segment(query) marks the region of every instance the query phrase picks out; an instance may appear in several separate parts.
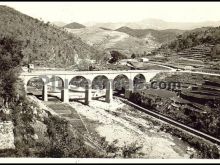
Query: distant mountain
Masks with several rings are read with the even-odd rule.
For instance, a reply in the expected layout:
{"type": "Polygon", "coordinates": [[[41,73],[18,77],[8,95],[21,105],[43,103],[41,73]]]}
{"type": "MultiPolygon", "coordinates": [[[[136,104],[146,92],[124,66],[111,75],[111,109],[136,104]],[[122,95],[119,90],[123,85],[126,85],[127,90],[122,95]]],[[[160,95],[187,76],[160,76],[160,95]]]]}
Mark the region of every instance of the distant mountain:
{"type": "Polygon", "coordinates": [[[146,19],[139,22],[137,23],[142,27],[147,26],[151,26],[155,28],[155,29],[157,28],[162,30],[163,29],[176,29],[187,30],[191,30],[197,28],[205,27],[209,26],[214,27],[220,26],[220,21],[211,21],[195,22],[171,22],[165,21],[158,19],[146,19]]]}
{"type": "Polygon", "coordinates": [[[220,21],[214,21],[196,22],[170,22],[158,19],[145,19],[145,20],[134,22],[125,22],[107,23],[90,23],[86,24],[86,26],[103,27],[113,29],[117,29],[124,26],[135,29],[153,29],[160,30],[171,29],[190,30],[197,28],[205,27],[208,26],[215,27],[220,26],[220,21]]]}
{"type": "Polygon", "coordinates": [[[83,25],[75,22],[72,22],[72,23],[65,25],[64,28],[75,29],[79,29],[87,27],[83,25]]]}
{"type": "Polygon", "coordinates": [[[170,41],[176,38],[176,36],[183,33],[184,32],[183,30],[173,29],[162,30],[146,29],[134,29],[127,27],[124,26],[117,29],[114,31],[117,31],[125,33],[134,37],[140,38],[144,38],[149,35],[151,35],[156,39],[154,40],[160,43],[165,43],[170,41]]]}
{"type": "Polygon", "coordinates": [[[13,37],[23,42],[23,47],[22,51],[24,55],[23,63],[29,63],[29,62],[43,66],[54,67],[63,67],[72,65],[76,62],[74,60],[75,56],[77,56],[82,59],[87,58],[85,59],[94,58],[99,58],[99,52],[87,44],[83,42],[80,38],[68,33],[60,28],[54,26],[49,23],[45,23],[43,22],[21,13],[11,8],[4,6],[0,6],[0,38],[6,36],[13,37]]]}
{"type": "Polygon", "coordinates": [[[100,29],[107,30],[113,30],[108,28],[103,27],[99,27],[100,29]]]}
{"type": "Polygon", "coordinates": [[[83,41],[92,46],[96,49],[103,51],[109,51],[116,50],[121,52],[129,57],[130,57],[132,53],[139,54],[147,53],[156,48],[160,46],[160,43],[156,42],[154,37],[150,34],[149,34],[144,38],[140,38],[121,32],[103,28],[91,27],[86,27],[88,28],[78,29],[67,29],[68,31],[72,33],[76,36],[81,38],[83,41]]]}

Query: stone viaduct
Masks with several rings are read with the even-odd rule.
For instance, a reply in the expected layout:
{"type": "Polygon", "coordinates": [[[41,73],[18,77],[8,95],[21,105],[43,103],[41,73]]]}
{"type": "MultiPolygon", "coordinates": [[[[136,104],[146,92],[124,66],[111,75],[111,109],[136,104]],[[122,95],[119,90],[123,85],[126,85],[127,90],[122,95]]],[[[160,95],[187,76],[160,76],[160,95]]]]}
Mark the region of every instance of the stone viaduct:
{"type": "Polygon", "coordinates": [[[148,82],[157,74],[161,72],[169,72],[169,70],[121,70],[117,71],[113,70],[103,71],[54,71],[48,70],[46,71],[22,72],[20,76],[20,77],[23,81],[25,86],[26,91],[27,89],[27,85],[29,81],[33,78],[41,78],[43,82],[43,84],[42,97],[44,101],[48,101],[48,85],[52,84],[51,79],[53,77],[58,77],[62,80],[61,99],[64,102],[69,102],[69,92],[70,82],[73,78],[78,76],[83,77],[89,82],[88,85],[85,90],[85,104],[89,105],[90,100],[92,99],[91,90],[91,82],[98,76],[105,76],[108,80],[106,88],[106,94],[105,96],[106,102],[110,103],[112,99],[113,95],[113,91],[112,84],[113,81],[117,76],[122,75],[126,77],[129,81],[129,88],[125,90],[128,93],[133,91],[134,86],[134,81],[133,81],[136,76],[140,75],[144,76],[146,82],[148,82]]]}

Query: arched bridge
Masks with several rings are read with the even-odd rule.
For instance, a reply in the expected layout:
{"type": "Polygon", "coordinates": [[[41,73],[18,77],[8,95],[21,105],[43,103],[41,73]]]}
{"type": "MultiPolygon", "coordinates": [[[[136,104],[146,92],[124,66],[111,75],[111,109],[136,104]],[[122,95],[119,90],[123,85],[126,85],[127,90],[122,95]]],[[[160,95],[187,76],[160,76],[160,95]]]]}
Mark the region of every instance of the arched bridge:
{"type": "Polygon", "coordinates": [[[25,86],[25,89],[27,89],[27,85],[30,79],[35,78],[41,78],[43,82],[43,88],[42,97],[44,101],[48,101],[48,91],[47,87],[52,84],[52,77],[58,77],[62,80],[61,99],[64,102],[69,102],[69,95],[70,81],[74,78],[79,76],[84,78],[87,80],[88,84],[86,87],[85,94],[85,103],[88,105],[91,99],[91,87],[92,83],[97,76],[105,76],[108,80],[106,88],[106,102],[111,102],[113,93],[112,83],[116,77],[121,75],[125,76],[128,80],[129,84],[129,88],[125,90],[127,93],[132,92],[134,87],[134,78],[139,75],[142,75],[145,79],[146,82],[148,82],[157,74],[161,72],[170,72],[170,70],[125,70],[115,71],[111,70],[105,71],[51,71],[47,71],[22,72],[20,76],[20,77],[23,81],[25,86]]]}

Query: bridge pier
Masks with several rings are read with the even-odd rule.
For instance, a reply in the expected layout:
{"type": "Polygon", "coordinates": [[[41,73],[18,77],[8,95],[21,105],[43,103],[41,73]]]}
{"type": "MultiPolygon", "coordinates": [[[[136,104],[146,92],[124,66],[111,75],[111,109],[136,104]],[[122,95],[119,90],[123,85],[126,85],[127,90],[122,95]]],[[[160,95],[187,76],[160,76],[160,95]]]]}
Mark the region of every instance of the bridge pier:
{"type": "Polygon", "coordinates": [[[128,89],[125,89],[125,98],[128,99],[129,99],[131,92],[132,94],[134,90],[134,86],[133,79],[129,79],[129,84],[128,89]]]}
{"type": "Polygon", "coordinates": [[[63,89],[61,91],[61,101],[65,103],[68,103],[69,101],[69,83],[68,79],[65,79],[64,83],[63,81],[63,89]]]}
{"type": "Polygon", "coordinates": [[[65,103],[68,103],[69,101],[69,89],[62,89],[61,94],[61,101],[65,103]]]}
{"type": "Polygon", "coordinates": [[[113,93],[112,82],[110,79],[107,83],[106,90],[106,95],[105,100],[107,103],[111,103],[113,99],[113,93]]]}
{"type": "Polygon", "coordinates": [[[27,91],[27,83],[24,83],[24,89],[26,93],[27,91]]]}
{"type": "Polygon", "coordinates": [[[50,82],[51,90],[52,92],[56,92],[56,88],[60,85],[58,85],[58,81],[54,80],[56,81],[52,81],[50,82]]]}
{"type": "Polygon", "coordinates": [[[44,101],[48,101],[48,85],[45,83],[44,82],[42,93],[42,100],[44,101]]]}
{"type": "Polygon", "coordinates": [[[89,104],[92,99],[91,87],[88,85],[86,86],[85,95],[85,104],[88,105],[89,105],[89,104]]]}

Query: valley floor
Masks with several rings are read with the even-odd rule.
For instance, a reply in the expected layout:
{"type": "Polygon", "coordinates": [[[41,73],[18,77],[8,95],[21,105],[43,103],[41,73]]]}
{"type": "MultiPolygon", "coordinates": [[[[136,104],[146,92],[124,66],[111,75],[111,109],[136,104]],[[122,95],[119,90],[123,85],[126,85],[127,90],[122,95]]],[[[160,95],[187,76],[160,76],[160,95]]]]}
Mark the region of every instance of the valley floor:
{"type": "Polygon", "coordinates": [[[93,145],[107,153],[108,157],[114,157],[121,158],[125,157],[134,158],[169,159],[184,158],[196,158],[197,154],[196,151],[181,140],[171,135],[160,130],[160,125],[153,123],[153,120],[155,120],[143,113],[138,111],[116,99],[110,104],[109,104],[101,100],[92,100],[92,101],[89,107],[79,102],[71,102],[68,104],[63,104],[65,103],[51,101],[47,102],[41,102],[51,109],[53,110],[61,116],[67,119],[71,123],[73,127],[79,130],[86,137],[92,141],[93,145]]]}

